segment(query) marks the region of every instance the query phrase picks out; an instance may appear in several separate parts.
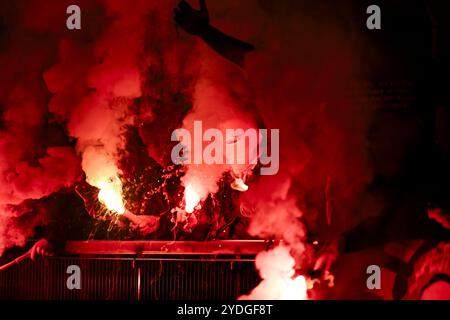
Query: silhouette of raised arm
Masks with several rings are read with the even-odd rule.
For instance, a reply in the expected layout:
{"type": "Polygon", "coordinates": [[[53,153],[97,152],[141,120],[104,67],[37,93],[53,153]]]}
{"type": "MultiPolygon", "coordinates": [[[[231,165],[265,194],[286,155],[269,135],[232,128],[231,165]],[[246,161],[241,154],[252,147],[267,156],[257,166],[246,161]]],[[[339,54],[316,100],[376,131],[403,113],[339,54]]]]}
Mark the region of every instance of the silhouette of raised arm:
{"type": "Polygon", "coordinates": [[[208,11],[206,5],[205,0],[199,0],[200,7],[199,11],[195,9],[184,0],[182,0],[174,10],[174,20],[182,29],[188,33],[199,37],[214,50],[225,58],[241,67],[244,67],[245,58],[246,54],[254,50],[254,46],[250,44],[227,35],[216,28],[210,25],[210,20],[208,11]]]}

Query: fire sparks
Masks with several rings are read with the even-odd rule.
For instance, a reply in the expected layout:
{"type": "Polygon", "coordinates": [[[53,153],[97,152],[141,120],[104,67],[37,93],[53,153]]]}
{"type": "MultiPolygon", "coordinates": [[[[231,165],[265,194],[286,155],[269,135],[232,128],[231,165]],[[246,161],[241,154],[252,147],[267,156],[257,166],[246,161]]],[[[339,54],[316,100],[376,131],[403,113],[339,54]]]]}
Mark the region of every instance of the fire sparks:
{"type": "Polygon", "coordinates": [[[200,201],[201,200],[199,195],[197,194],[192,185],[188,184],[185,188],[185,211],[188,213],[192,213],[200,201]]]}

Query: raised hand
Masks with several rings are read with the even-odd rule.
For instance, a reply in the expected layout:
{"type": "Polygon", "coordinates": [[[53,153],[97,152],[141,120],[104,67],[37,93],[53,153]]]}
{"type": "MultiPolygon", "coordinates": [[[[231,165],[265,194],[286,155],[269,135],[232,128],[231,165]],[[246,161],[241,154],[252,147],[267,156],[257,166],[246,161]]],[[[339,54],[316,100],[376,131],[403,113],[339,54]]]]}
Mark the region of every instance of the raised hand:
{"type": "Polygon", "coordinates": [[[195,35],[200,35],[205,32],[209,25],[209,16],[205,1],[206,0],[199,0],[200,10],[193,9],[191,5],[184,0],[182,0],[174,10],[174,19],[177,24],[184,30],[188,33],[195,35]]]}
{"type": "Polygon", "coordinates": [[[228,60],[241,67],[243,67],[246,54],[254,50],[253,45],[227,35],[210,25],[208,10],[207,11],[205,0],[199,0],[200,10],[193,9],[185,0],[182,0],[174,10],[174,21],[184,30],[190,34],[198,36],[209,46],[219,54],[228,60]]]}

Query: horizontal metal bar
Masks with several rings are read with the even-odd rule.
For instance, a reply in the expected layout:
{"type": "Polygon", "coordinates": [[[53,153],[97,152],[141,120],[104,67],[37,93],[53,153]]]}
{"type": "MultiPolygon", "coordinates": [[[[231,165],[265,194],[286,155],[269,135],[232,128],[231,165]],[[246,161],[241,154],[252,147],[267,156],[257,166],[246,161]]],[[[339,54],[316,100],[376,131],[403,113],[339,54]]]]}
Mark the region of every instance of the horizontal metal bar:
{"type": "Polygon", "coordinates": [[[113,256],[97,255],[82,255],[75,258],[72,256],[59,256],[47,257],[47,259],[52,260],[69,260],[71,261],[75,259],[77,260],[84,261],[94,260],[99,261],[133,261],[137,262],[142,261],[169,261],[192,262],[255,262],[254,256],[247,256],[243,257],[239,256],[233,257],[215,257],[211,256],[207,257],[191,257],[193,256],[188,257],[182,256],[176,257],[172,256],[150,257],[113,256]]]}
{"type": "Polygon", "coordinates": [[[93,241],[68,241],[65,248],[65,253],[76,255],[170,255],[255,255],[262,251],[266,250],[274,243],[261,240],[230,240],[208,241],[201,242],[193,241],[112,241],[97,240],[93,241]]]}

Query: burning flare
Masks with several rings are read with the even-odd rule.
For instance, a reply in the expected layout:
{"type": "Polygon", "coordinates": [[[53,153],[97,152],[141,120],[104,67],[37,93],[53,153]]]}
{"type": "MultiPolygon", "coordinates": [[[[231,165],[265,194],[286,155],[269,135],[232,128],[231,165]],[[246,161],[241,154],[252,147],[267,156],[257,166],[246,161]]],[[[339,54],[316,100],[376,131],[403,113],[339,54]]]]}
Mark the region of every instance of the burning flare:
{"type": "Polygon", "coordinates": [[[83,154],[82,167],[86,174],[86,181],[91,185],[96,187],[100,190],[98,196],[99,201],[106,206],[109,210],[119,214],[124,214],[125,210],[122,193],[122,183],[119,177],[119,171],[113,159],[103,148],[91,146],[86,148],[83,154]]]}
{"type": "Polygon", "coordinates": [[[117,176],[104,181],[100,181],[97,186],[100,190],[98,196],[99,201],[105,205],[108,209],[115,212],[119,214],[124,214],[125,210],[122,195],[122,185],[120,180],[117,176]]]}
{"type": "Polygon", "coordinates": [[[185,188],[185,211],[188,213],[192,213],[200,201],[200,197],[196,192],[191,184],[188,184],[185,188]]]}

